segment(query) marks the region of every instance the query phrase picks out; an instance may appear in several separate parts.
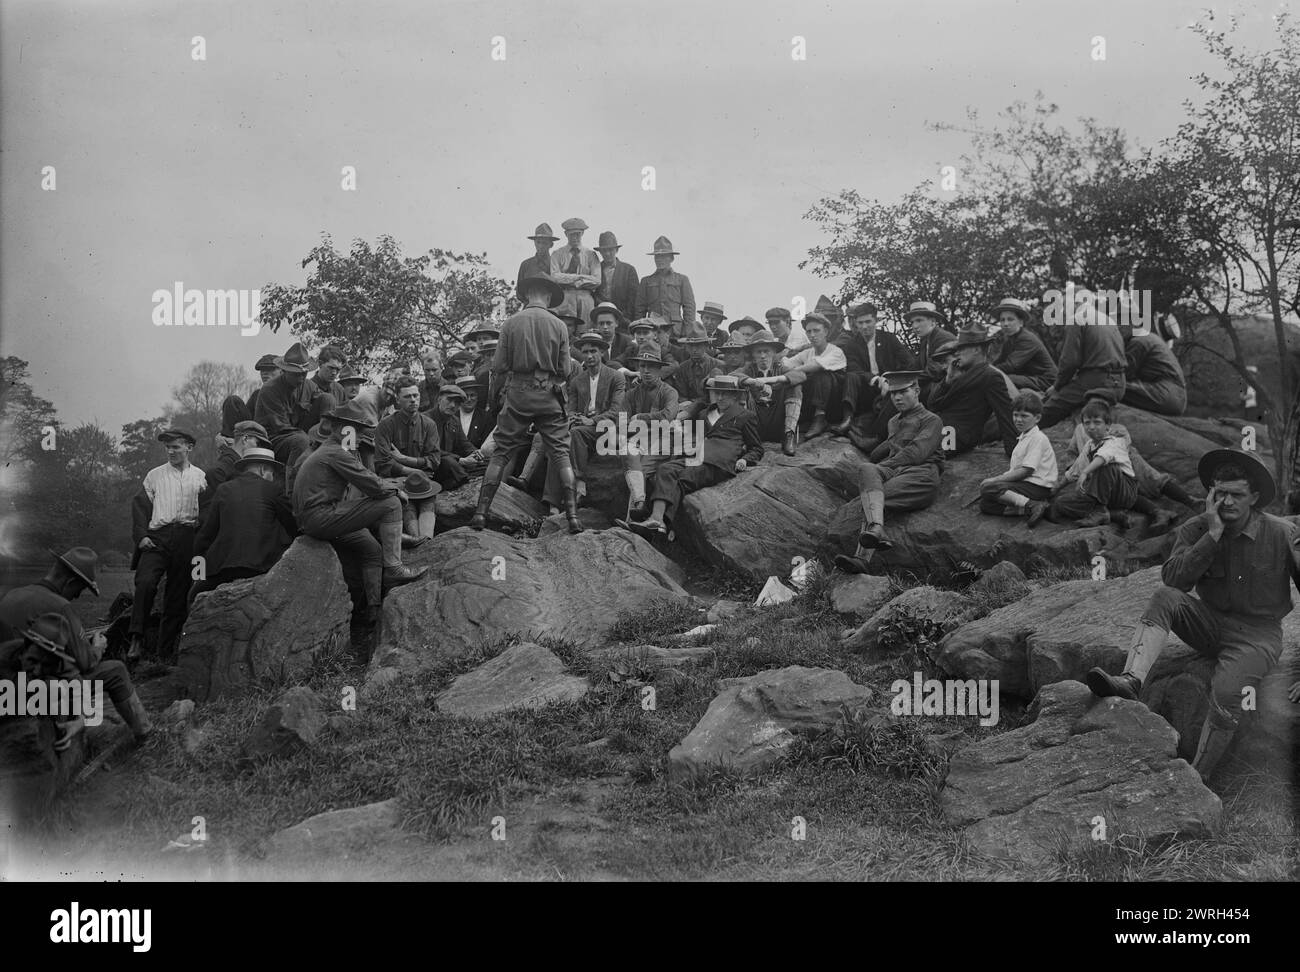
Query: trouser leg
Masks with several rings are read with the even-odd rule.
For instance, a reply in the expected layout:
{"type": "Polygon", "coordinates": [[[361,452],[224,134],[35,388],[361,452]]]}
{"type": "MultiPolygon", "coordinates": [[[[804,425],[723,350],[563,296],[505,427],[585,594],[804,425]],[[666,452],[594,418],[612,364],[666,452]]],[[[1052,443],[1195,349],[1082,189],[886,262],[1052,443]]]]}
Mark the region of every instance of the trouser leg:
{"type": "Polygon", "coordinates": [[[367,529],[359,529],[333,537],[329,540],[339,557],[345,578],[359,579],[366,605],[371,608],[377,608],[381,602],[383,556],[380,544],[367,529]]]}
{"type": "Polygon", "coordinates": [[[167,571],[168,557],[163,550],[155,548],[142,552],[137,565],[134,582],[134,597],[129,632],[133,636],[143,635],[150,614],[156,597],[159,583],[167,571]]]}
{"type": "Polygon", "coordinates": [[[192,567],[191,563],[194,529],[187,526],[173,527],[169,536],[163,620],[159,637],[158,650],[159,656],[171,656],[182,631],[187,613],[189,588],[192,582],[192,567]]]}
{"type": "Polygon", "coordinates": [[[418,536],[431,538],[435,535],[436,523],[436,513],[435,500],[431,498],[418,501],[417,512],[417,522],[418,536]]]}

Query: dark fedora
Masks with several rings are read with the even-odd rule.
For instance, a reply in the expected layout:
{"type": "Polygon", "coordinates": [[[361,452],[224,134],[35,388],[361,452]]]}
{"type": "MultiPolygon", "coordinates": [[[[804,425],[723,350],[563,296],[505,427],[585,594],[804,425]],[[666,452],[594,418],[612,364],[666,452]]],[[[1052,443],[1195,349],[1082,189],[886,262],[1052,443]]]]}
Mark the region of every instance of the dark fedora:
{"type": "Polygon", "coordinates": [[[402,488],[408,498],[414,500],[431,498],[441,492],[441,485],[433,481],[421,471],[413,471],[407,475],[403,481],[402,488]]]}
{"type": "Polygon", "coordinates": [[[550,297],[548,307],[553,308],[558,306],[564,302],[564,292],[562,287],[548,274],[537,272],[525,278],[520,284],[520,289],[526,294],[530,286],[542,285],[548,290],[550,297]]]}
{"type": "Polygon", "coordinates": [[[598,242],[596,250],[609,249],[619,250],[622,245],[618,243],[616,236],[612,231],[604,231],[599,234],[598,242]]]}
{"type": "Polygon", "coordinates": [[[741,318],[733,320],[727,327],[728,333],[734,333],[738,328],[749,327],[753,328],[756,333],[764,328],[764,324],[757,321],[748,315],[741,318]]]}
{"type": "Polygon", "coordinates": [[[341,423],[349,424],[363,428],[374,428],[378,425],[366,405],[355,399],[338,406],[326,413],[327,417],[341,423]]]}
{"type": "Polygon", "coordinates": [[[1267,466],[1257,454],[1238,449],[1226,448],[1212,449],[1203,455],[1198,463],[1198,475],[1203,486],[1210,490],[1212,486],[1212,477],[1218,467],[1226,463],[1233,463],[1242,466],[1252,490],[1258,493],[1257,507],[1267,507],[1276,497],[1276,486],[1272,475],[1267,466]]]}
{"type": "Polygon", "coordinates": [[[197,444],[196,438],[189,432],[181,429],[171,428],[160,432],[157,437],[157,441],[165,443],[174,439],[180,439],[186,441],[192,447],[197,444]]]}
{"type": "Polygon", "coordinates": [[[235,467],[242,470],[248,465],[255,463],[263,464],[277,468],[283,469],[283,464],[276,459],[273,451],[265,448],[253,448],[244,453],[235,463],[235,467]]]}
{"type": "Polygon", "coordinates": [[[360,385],[365,383],[365,376],[355,371],[351,365],[347,365],[340,374],[337,380],[339,384],[355,383],[360,385]]]}
{"type": "Polygon", "coordinates": [[[462,336],[462,340],[478,340],[489,339],[494,340],[499,338],[500,330],[496,325],[490,322],[484,322],[464,332],[462,336]]]}
{"type": "Polygon", "coordinates": [[[731,335],[724,344],[716,347],[719,352],[734,351],[745,352],[751,345],[740,340],[739,336],[731,335]]]}
{"type": "Polygon", "coordinates": [[[299,373],[304,373],[317,367],[317,361],[307,354],[301,343],[295,343],[285,354],[275,359],[275,366],[284,371],[299,373]]]}
{"type": "Polygon", "coordinates": [[[276,356],[268,353],[261,356],[258,360],[255,366],[255,370],[259,371],[268,370],[273,370],[279,367],[276,362],[276,356]]]}
{"type": "Polygon", "coordinates": [[[948,355],[964,347],[986,346],[995,339],[985,328],[978,326],[959,330],[956,342],[950,342],[932,350],[930,354],[931,359],[948,355]]]}
{"type": "Polygon", "coordinates": [[[613,302],[605,301],[598,304],[589,312],[588,319],[590,323],[594,326],[597,316],[602,313],[606,313],[614,315],[619,326],[626,326],[628,322],[621,310],[613,302]]]}
{"type": "Polygon", "coordinates": [[[59,554],[53,550],[49,551],[61,564],[80,579],[98,596],[100,592],[96,581],[97,555],[90,547],[73,547],[63,554],[59,554]]]}
{"type": "Polygon", "coordinates": [[[675,250],[670,240],[665,236],[660,235],[655,241],[653,245],[653,250],[646,255],[678,255],[679,251],[675,250]]]}
{"type": "Polygon", "coordinates": [[[551,227],[544,222],[538,225],[533,235],[526,237],[532,240],[545,239],[556,242],[559,238],[553,234],[551,227]]]}

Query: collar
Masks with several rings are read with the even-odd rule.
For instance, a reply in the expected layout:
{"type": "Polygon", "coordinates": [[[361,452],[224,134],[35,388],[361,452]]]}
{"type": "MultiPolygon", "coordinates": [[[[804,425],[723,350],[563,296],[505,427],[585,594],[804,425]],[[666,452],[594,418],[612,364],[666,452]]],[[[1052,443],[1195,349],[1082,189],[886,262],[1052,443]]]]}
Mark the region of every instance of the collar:
{"type": "Polygon", "coordinates": [[[1261,518],[1258,510],[1252,508],[1249,515],[1246,525],[1239,531],[1238,535],[1246,537],[1253,542],[1256,538],[1261,518]]]}
{"type": "Polygon", "coordinates": [[[36,582],[33,586],[40,587],[44,587],[62,598],[62,595],[53,582],[46,578],[42,578],[36,582]]]}
{"type": "Polygon", "coordinates": [[[1036,424],[1018,435],[1018,441],[1023,439],[1034,431],[1039,430],[1039,426],[1036,424]]]}

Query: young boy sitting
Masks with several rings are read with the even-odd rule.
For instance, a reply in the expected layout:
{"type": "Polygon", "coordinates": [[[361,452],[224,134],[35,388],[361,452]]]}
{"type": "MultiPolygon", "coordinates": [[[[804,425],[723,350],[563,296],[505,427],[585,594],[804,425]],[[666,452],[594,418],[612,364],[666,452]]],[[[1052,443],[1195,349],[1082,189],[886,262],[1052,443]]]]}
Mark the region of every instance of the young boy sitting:
{"type": "Polygon", "coordinates": [[[1138,498],[1137,482],[1126,442],[1111,433],[1112,411],[1107,403],[1095,400],[1087,403],[1081,411],[1081,425],[1088,438],[1088,446],[1066,473],[1060,490],[1052,501],[1048,515],[1053,520],[1069,519],[1078,521],[1078,527],[1102,526],[1110,523],[1110,509],[1125,511],[1133,508],[1138,498]]]}
{"type": "Polygon", "coordinates": [[[1007,473],[984,479],[981,484],[980,510],[983,514],[1030,517],[1029,526],[1036,524],[1044,515],[1059,473],[1055,453],[1046,435],[1038,426],[1043,410],[1042,397],[1034,391],[1026,390],[1017,395],[1012,402],[1012,421],[1019,435],[1011,456],[1007,473]]]}

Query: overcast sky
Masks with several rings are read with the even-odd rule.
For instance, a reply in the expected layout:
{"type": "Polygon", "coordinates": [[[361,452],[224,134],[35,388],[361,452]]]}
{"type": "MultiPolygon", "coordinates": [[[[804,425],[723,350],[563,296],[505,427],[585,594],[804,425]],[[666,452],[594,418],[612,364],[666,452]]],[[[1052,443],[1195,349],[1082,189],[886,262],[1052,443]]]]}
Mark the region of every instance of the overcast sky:
{"type": "MultiPolygon", "coordinates": [[[[987,117],[1040,89],[1071,119],[1089,114],[1150,145],[1173,132],[1196,89],[1189,76],[1214,67],[1188,28],[1205,4],[1172,0],[789,2],[385,2],[89,2],[1,0],[0,22],[0,352],[29,360],[36,392],[54,401],[64,422],[96,421],[116,434],[123,423],[158,414],[184,371],[204,359],[246,364],[293,342],[287,332],[247,337],[234,328],[157,328],[151,321],[153,292],[179,282],[198,289],[248,289],[306,279],[300,261],[326,231],[341,251],[354,239],[393,235],[408,256],[436,247],[486,253],[497,273],[511,280],[537,223],[581,215],[591,226],[586,243],[611,228],[642,275],[654,269],[646,252],[659,234],[670,236],[699,301],[720,300],[732,318],[839,288],[797,268],[820,235],[803,216],[818,199],[847,187],[889,201],[938,172],[967,149],[963,136],[928,130],[929,122],[963,122],[968,105],[987,117]],[[357,192],[339,188],[344,165],[357,169],[357,192]],[[43,166],[55,166],[57,190],[41,191],[43,166]],[[1089,57],[1095,35],[1106,37],[1106,61],[1089,57]],[[206,61],[191,60],[191,37],[206,41],[206,61]],[[790,57],[795,35],[806,38],[807,61],[790,57]],[[642,167],[655,166],[658,187],[642,190],[642,167]],[[497,36],[505,38],[505,61],[490,57],[497,36]]],[[[1250,38],[1266,38],[1276,3],[1233,4],[1250,38]]]]}

